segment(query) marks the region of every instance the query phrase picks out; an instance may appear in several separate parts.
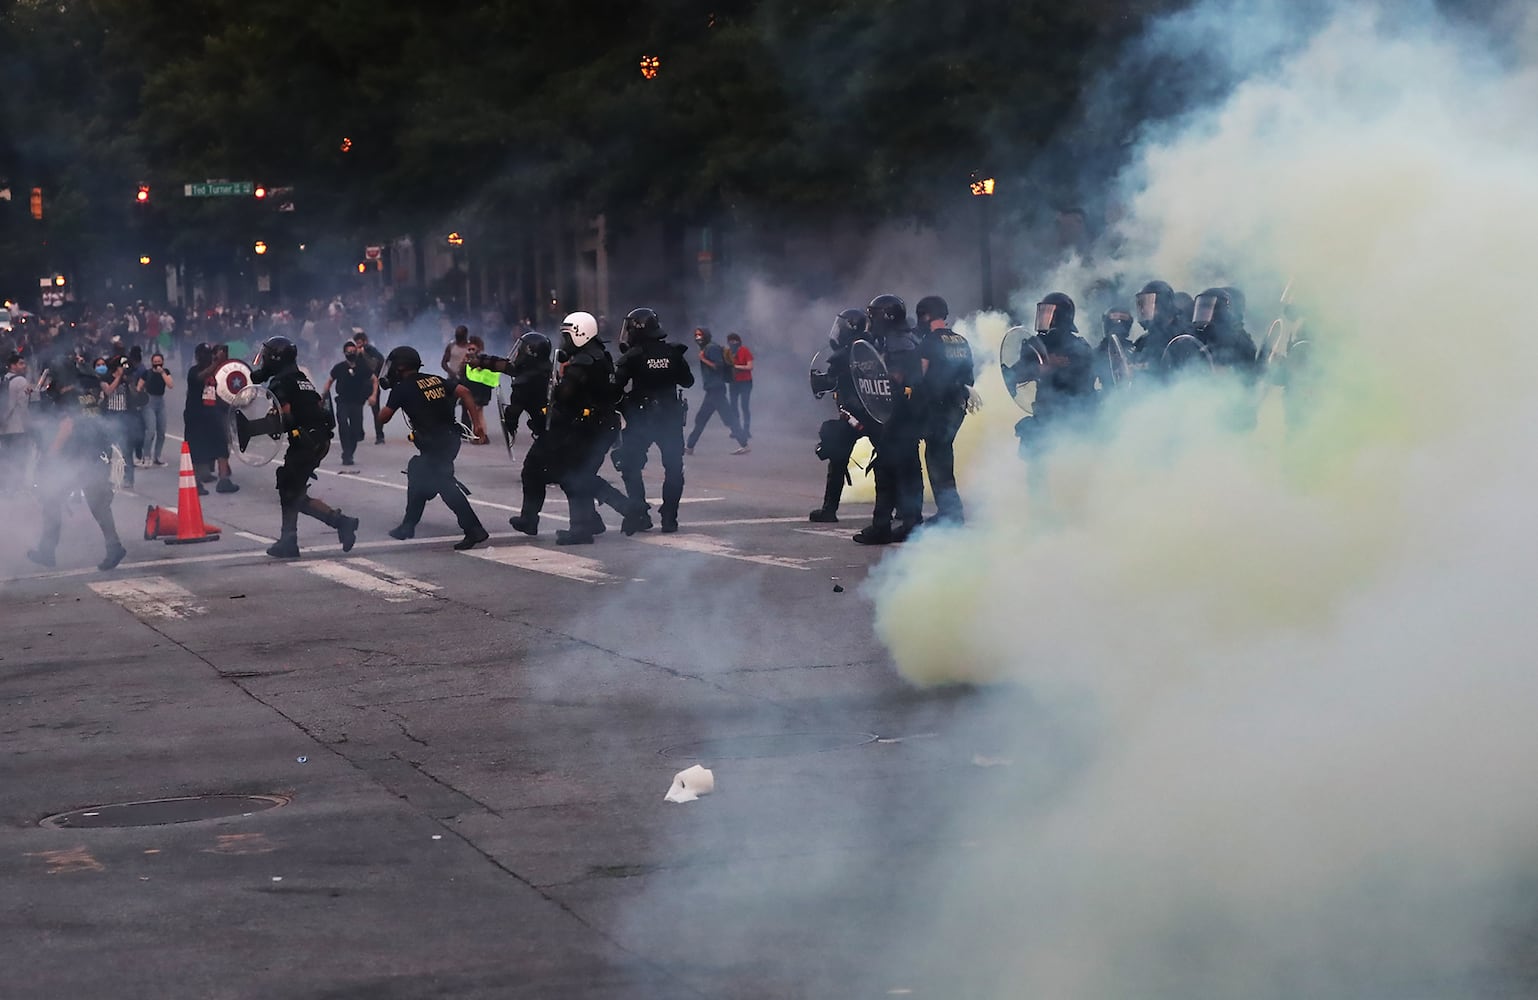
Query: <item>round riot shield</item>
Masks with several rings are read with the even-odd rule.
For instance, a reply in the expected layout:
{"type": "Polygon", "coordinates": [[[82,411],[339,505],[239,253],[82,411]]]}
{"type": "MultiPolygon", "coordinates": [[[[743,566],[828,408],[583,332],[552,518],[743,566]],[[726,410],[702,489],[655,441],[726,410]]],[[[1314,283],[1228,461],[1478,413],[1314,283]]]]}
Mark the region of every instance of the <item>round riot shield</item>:
{"type": "Polygon", "coordinates": [[[873,345],[863,340],[857,340],[850,347],[850,372],[855,391],[860,403],[871,419],[881,424],[887,423],[893,415],[895,404],[892,383],[884,359],[873,345]]]}
{"type": "Polygon", "coordinates": [[[232,402],[228,417],[229,439],[239,460],[248,466],[258,467],[268,464],[276,458],[283,445],[284,431],[282,416],[277,400],[265,386],[252,384],[246,387],[232,402]]]}
{"type": "Polygon", "coordinates": [[[1108,336],[1102,346],[1106,354],[1107,366],[1111,382],[1114,386],[1125,386],[1131,383],[1132,375],[1132,367],[1120,338],[1116,336],[1108,336]]]}
{"type": "Polygon", "coordinates": [[[811,390],[815,398],[819,399],[836,388],[836,379],[830,372],[829,358],[832,353],[832,349],[825,349],[816,353],[810,363],[809,377],[811,390]]]}
{"type": "Polygon", "coordinates": [[[1021,325],[1008,330],[1000,346],[999,358],[1003,380],[1012,398],[1022,410],[1031,413],[1033,394],[1025,391],[1025,387],[1040,377],[1046,365],[1047,351],[1039,336],[1021,325]]]}
{"type": "Polygon", "coordinates": [[[1192,366],[1197,370],[1211,371],[1214,367],[1211,356],[1206,347],[1201,341],[1191,334],[1183,334],[1173,338],[1165,348],[1161,357],[1161,363],[1166,370],[1177,371],[1192,366]]]}
{"type": "Polygon", "coordinates": [[[232,360],[222,365],[215,373],[215,391],[220,400],[232,406],[237,405],[237,398],[251,383],[251,368],[244,361],[232,360]]]}

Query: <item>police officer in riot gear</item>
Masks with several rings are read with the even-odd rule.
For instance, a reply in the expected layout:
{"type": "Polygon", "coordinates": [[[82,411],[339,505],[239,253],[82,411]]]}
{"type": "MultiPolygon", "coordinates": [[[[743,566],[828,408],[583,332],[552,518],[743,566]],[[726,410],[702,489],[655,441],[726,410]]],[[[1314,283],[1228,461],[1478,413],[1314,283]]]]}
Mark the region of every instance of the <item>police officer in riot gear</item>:
{"type": "Polygon", "coordinates": [[[1095,355],[1087,342],[1077,334],[1074,301],[1064,293],[1054,292],[1045,296],[1037,306],[1035,332],[1045,350],[1044,359],[1028,348],[1019,359],[1005,367],[1005,379],[1016,386],[1033,380],[1037,383],[1032,415],[1017,422],[1015,429],[1023,458],[1030,458],[1045,442],[1044,435],[1067,418],[1090,411],[1095,399],[1095,355]]]}
{"type": "Polygon", "coordinates": [[[45,391],[49,404],[45,416],[55,424],[50,434],[46,429],[36,467],[42,511],[42,531],[37,547],[26,554],[33,563],[52,568],[55,564],[55,553],[61,532],[64,504],[71,490],[80,489],[101,531],[107,551],[97,568],[104,571],[115,568],[126,554],[115,527],[111,505],[113,492],[106,458],[111,441],[102,416],[102,381],[87,360],[64,356],[50,366],[51,379],[45,391]]]}
{"type": "Polygon", "coordinates": [[[972,352],[966,339],[947,327],[948,306],[943,298],[932,294],[920,300],[916,307],[922,387],[917,406],[929,478],[937,509],[936,522],[964,523],[964,510],[956,483],[954,464],[954,441],[965,416],[975,375],[972,352]]]}
{"type": "Polygon", "coordinates": [[[596,496],[604,486],[597,473],[618,426],[612,362],[598,339],[596,318],[586,311],[569,314],[562,322],[562,347],[556,358],[558,373],[551,392],[546,431],[531,446],[522,471],[523,499],[521,513],[508,521],[518,532],[535,535],[548,484],[559,483],[568,500],[571,527],[556,532],[557,545],[588,544],[605,529],[596,509],[596,496]]]}
{"type": "Polygon", "coordinates": [[[1131,361],[1134,349],[1131,335],[1134,323],[1134,319],[1131,313],[1119,307],[1111,307],[1101,316],[1102,337],[1095,349],[1097,373],[1100,379],[1102,392],[1126,380],[1130,374],[1126,367],[1131,361]]]}
{"type": "MultiPolygon", "coordinates": [[[[544,432],[552,369],[552,346],[549,338],[542,334],[531,331],[520,337],[505,368],[497,368],[510,374],[509,402],[501,416],[509,441],[515,440],[520,417],[526,417],[528,430],[535,439],[544,432]]],[[[495,361],[482,357],[483,362],[495,361]]]]}
{"type": "Polygon", "coordinates": [[[257,367],[252,372],[252,382],[266,383],[280,410],[283,430],[288,444],[282,465],[276,470],[276,485],[281,507],[281,530],[277,542],[265,551],[273,558],[293,559],[301,556],[297,540],[298,515],[303,512],[336,530],[344,553],[354,546],[359,521],[308,495],[308,484],[327,453],[333,436],[334,422],[312,382],[297,366],[297,346],[285,336],[273,336],[263,343],[257,367]]]}
{"type": "Polygon", "coordinates": [[[1241,290],[1230,286],[1207,289],[1194,298],[1192,316],[1192,333],[1206,347],[1214,365],[1226,367],[1248,377],[1258,373],[1257,350],[1253,340],[1244,327],[1245,300],[1241,290]]]}
{"type": "Polygon", "coordinates": [[[1164,354],[1171,340],[1187,332],[1188,312],[1181,313],[1176,298],[1177,294],[1169,284],[1159,279],[1148,282],[1136,296],[1135,305],[1136,320],[1145,332],[1134,343],[1135,359],[1138,364],[1149,370],[1157,372],[1162,369],[1164,354]]]}
{"type": "Polygon", "coordinates": [[[916,337],[908,326],[906,304],[897,295],[883,294],[873,299],[866,310],[869,332],[875,347],[881,352],[891,381],[894,405],[892,416],[880,431],[874,463],[876,495],[871,524],[856,534],[853,539],[859,544],[886,544],[903,541],[922,521],[922,466],[918,455],[922,426],[919,404],[923,376],[916,337]]]}
{"type": "Polygon", "coordinates": [[[463,405],[471,417],[472,429],[479,443],[486,440],[483,414],[467,387],[421,372],[422,360],[416,349],[404,345],[389,352],[380,384],[391,393],[379,416],[381,426],[388,423],[399,409],[405,412],[411,424],[413,440],[419,452],[407,465],[407,504],[402,523],[388,533],[401,540],[412,538],[427,504],[434,496],[439,496],[456,516],[464,537],[453,548],[466,551],[489,538],[455,476],[454,464],[462,439],[455,417],[456,402],[463,405]]]}
{"type": "Polygon", "coordinates": [[[622,338],[627,346],[616,367],[615,384],[624,394],[625,427],[615,461],[623,476],[630,507],[622,526],[627,536],[652,527],[646,507],[643,473],[651,446],[657,445],[664,471],[661,511],[662,532],[669,533],[677,531],[679,506],[684,488],[683,435],[686,407],[681,390],[693,387],[695,380],[684,344],[667,342],[655,311],[638,307],[625,317],[622,338]]]}
{"type": "Polygon", "coordinates": [[[838,408],[838,415],[820,425],[816,456],[828,462],[823,504],[809,513],[809,521],[816,523],[836,523],[843,487],[850,482],[848,468],[853,449],[861,437],[871,437],[874,446],[878,426],[861,404],[853,383],[849,362],[849,346],[866,335],[869,319],[862,310],[851,308],[838,313],[828,339],[832,352],[826,359],[826,369],[813,375],[813,393],[819,397],[831,390],[838,408]]]}

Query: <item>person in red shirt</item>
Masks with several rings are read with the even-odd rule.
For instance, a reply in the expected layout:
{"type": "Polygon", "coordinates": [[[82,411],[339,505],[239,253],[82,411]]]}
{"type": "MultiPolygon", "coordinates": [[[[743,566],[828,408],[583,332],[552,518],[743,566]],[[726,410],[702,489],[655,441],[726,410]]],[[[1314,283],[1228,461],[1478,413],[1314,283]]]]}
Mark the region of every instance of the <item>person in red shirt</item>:
{"type": "Polygon", "coordinates": [[[737,415],[737,420],[742,432],[744,443],[738,453],[746,453],[748,449],[746,442],[751,437],[750,430],[751,419],[750,400],[753,384],[754,356],[743,343],[741,336],[734,331],[727,335],[726,354],[732,372],[731,379],[727,384],[729,404],[737,415]]]}

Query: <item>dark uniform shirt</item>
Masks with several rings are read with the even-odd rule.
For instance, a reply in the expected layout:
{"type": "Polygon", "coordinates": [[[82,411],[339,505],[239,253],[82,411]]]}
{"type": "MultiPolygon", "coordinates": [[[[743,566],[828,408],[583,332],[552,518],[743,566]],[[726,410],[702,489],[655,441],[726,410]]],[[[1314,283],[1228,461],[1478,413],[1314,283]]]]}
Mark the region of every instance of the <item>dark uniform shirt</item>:
{"type": "Polygon", "coordinates": [[[926,332],[919,342],[919,358],[929,364],[924,377],[924,401],[929,407],[941,408],[960,407],[970,397],[966,390],[974,381],[974,363],[971,349],[966,339],[948,328],[941,328],[926,332]]]}
{"type": "Polygon", "coordinates": [[[440,376],[420,373],[405,378],[391,390],[387,405],[390,409],[404,412],[412,425],[413,438],[419,451],[427,453],[457,450],[460,434],[455,418],[456,397],[453,384],[440,376]]]}
{"type": "Polygon", "coordinates": [[[281,406],[285,405],[290,409],[285,422],[288,429],[328,435],[332,428],[332,421],[323,404],[321,397],[310,379],[296,367],[291,367],[267,380],[268,387],[281,406]]]}
{"type": "Polygon", "coordinates": [[[892,424],[900,424],[917,418],[922,400],[922,384],[925,378],[921,366],[918,340],[909,330],[887,336],[882,352],[892,384],[894,401],[892,424]]]}
{"type": "Polygon", "coordinates": [[[678,400],[677,389],[692,387],[695,383],[694,373],[685,358],[686,348],[681,344],[674,344],[661,340],[648,340],[632,345],[625,351],[616,367],[615,378],[616,385],[623,390],[628,386],[627,403],[636,410],[645,410],[659,403],[676,406],[678,400]]]}
{"type": "Polygon", "coordinates": [[[330,372],[330,377],[334,383],[337,399],[342,402],[353,403],[365,402],[371,396],[373,371],[365,359],[358,358],[350,362],[345,360],[336,364],[330,372]]]}
{"type": "Polygon", "coordinates": [[[1095,355],[1086,340],[1074,334],[1060,331],[1052,331],[1040,337],[1047,349],[1047,368],[1041,369],[1031,351],[1025,351],[1025,357],[1011,369],[1012,376],[1022,383],[1036,377],[1037,387],[1033,411],[1035,419],[1051,419],[1085,406],[1095,398],[1095,355]]]}

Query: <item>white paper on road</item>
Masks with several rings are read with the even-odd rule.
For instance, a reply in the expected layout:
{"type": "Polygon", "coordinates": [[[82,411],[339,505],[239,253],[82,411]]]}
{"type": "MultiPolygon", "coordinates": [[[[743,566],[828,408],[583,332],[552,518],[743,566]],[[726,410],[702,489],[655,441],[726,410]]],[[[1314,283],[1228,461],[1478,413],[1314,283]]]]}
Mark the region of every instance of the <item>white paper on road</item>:
{"type": "Polygon", "coordinates": [[[598,560],[561,551],[525,544],[467,550],[465,554],[472,557],[505,565],[590,584],[603,584],[620,582],[622,578],[606,572],[603,564],[598,560]]]}
{"type": "Polygon", "coordinates": [[[437,585],[401,574],[381,564],[362,558],[353,558],[338,562],[317,562],[302,564],[301,568],[312,574],[361,592],[372,594],[392,603],[398,603],[423,598],[438,590],[437,585]]]}
{"type": "Polygon", "coordinates": [[[97,594],[120,605],[137,618],[154,618],[168,620],[182,619],[206,613],[207,609],[198,603],[193,594],[164,577],[154,576],[94,582],[88,585],[97,594]]]}
{"type": "Polygon", "coordinates": [[[714,789],[714,777],[712,771],[700,765],[694,765],[675,774],[671,787],[665,796],[665,801],[677,803],[682,803],[694,801],[701,796],[711,793],[714,789]]]}

